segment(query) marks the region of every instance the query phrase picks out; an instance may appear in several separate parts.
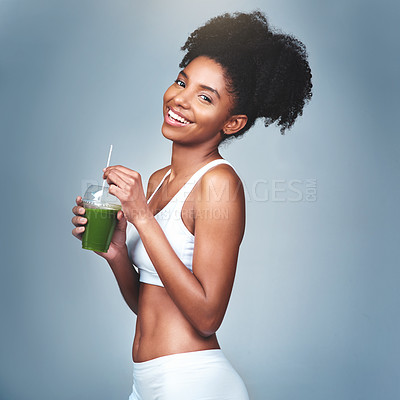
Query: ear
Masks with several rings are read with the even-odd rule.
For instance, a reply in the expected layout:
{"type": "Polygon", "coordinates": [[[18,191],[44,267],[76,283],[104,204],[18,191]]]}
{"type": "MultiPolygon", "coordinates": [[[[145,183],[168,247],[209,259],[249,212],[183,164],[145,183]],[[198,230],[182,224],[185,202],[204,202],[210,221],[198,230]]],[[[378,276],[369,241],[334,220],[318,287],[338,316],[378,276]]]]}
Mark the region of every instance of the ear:
{"type": "Polygon", "coordinates": [[[246,125],[248,118],[246,115],[234,115],[229,118],[229,119],[224,125],[223,130],[222,128],[222,133],[229,135],[233,134],[241,130],[246,125]]]}

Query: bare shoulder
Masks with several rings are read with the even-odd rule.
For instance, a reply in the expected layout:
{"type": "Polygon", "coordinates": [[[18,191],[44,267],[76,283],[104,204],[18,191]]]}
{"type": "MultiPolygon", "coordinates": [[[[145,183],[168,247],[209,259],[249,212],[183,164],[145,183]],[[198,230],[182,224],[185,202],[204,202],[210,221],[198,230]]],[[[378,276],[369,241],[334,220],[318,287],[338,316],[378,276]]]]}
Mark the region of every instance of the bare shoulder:
{"type": "Polygon", "coordinates": [[[201,180],[201,185],[200,190],[202,199],[206,198],[212,202],[223,202],[244,203],[244,190],[243,185],[239,177],[233,168],[226,164],[221,164],[214,167],[205,173],[201,180]]]}
{"type": "Polygon", "coordinates": [[[212,168],[202,177],[195,204],[195,232],[199,235],[207,235],[209,239],[217,241],[229,238],[230,244],[239,246],[243,237],[245,228],[245,197],[243,185],[239,177],[236,173],[233,168],[226,164],[222,164],[212,168]]]}
{"type": "Polygon", "coordinates": [[[164,176],[170,168],[170,165],[167,166],[156,171],[150,176],[147,187],[147,198],[149,198],[156,188],[161,181],[164,176]]]}

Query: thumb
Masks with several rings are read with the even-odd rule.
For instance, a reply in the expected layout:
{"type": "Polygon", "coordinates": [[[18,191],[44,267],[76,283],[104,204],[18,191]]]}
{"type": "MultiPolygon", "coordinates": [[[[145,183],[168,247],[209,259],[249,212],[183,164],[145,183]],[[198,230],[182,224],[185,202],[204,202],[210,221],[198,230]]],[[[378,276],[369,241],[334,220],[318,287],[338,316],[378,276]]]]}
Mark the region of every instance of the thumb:
{"type": "Polygon", "coordinates": [[[127,224],[127,220],[122,210],[119,210],[117,214],[117,224],[116,229],[122,230],[126,230],[127,224]]]}

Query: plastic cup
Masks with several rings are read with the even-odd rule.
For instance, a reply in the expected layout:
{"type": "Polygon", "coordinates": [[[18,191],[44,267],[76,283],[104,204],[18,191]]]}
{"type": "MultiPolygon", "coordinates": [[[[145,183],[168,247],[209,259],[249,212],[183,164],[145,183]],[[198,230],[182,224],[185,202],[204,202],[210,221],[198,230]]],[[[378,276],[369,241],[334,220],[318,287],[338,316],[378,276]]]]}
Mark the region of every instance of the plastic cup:
{"type": "Polygon", "coordinates": [[[119,199],[108,193],[108,187],[102,188],[102,186],[92,185],[87,189],[83,198],[83,206],[85,209],[85,216],[87,219],[87,223],[82,238],[82,249],[92,250],[105,253],[107,252],[117,223],[117,212],[122,208],[119,199]]]}

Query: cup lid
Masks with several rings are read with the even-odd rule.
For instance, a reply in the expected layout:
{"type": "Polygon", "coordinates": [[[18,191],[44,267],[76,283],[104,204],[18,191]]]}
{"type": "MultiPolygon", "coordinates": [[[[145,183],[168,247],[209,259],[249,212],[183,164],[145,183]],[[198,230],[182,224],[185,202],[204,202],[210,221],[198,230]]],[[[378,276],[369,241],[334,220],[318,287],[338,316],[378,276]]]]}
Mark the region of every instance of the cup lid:
{"type": "Polygon", "coordinates": [[[111,209],[117,210],[121,209],[121,204],[118,198],[113,195],[109,193],[109,187],[105,186],[103,191],[102,186],[96,185],[90,185],[87,189],[83,197],[83,202],[87,207],[111,209]]]}

